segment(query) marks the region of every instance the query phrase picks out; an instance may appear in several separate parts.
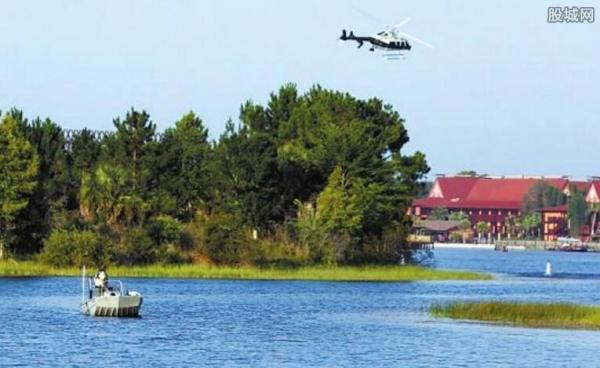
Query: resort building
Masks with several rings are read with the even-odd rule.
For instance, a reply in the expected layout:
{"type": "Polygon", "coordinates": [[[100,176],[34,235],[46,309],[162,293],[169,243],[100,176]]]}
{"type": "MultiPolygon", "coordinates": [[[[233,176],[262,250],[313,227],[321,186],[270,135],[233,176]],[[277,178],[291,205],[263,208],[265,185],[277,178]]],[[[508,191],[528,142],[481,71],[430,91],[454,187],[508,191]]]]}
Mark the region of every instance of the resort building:
{"type": "MultiPolygon", "coordinates": [[[[540,210],[542,217],[542,234],[544,240],[556,240],[560,235],[566,233],[567,226],[568,222],[567,217],[568,209],[566,205],[544,208],[540,210]]],[[[589,208],[595,207],[600,207],[600,180],[594,180],[590,182],[571,182],[569,186],[573,185],[585,193],[585,200],[589,208]]],[[[595,236],[600,230],[600,223],[598,220],[595,225],[595,229],[591,228],[592,224],[586,224],[581,227],[580,232],[580,238],[588,240],[595,240],[595,236]]]]}
{"type": "MultiPolygon", "coordinates": [[[[497,177],[485,176],[481,177],[465,176],[439,176],[435,181],[426,197],[414,200],[408,213],[425,220],[435,208],[445,208],[451,213],[461,211],[468,214],[474,230],[477,223],[482,221],[488,224],[488,236],[495,238],[505,237],[507,230],[506,217],[511,216],[522,216],[523,198],[534,185],[541,180],[561,191],[568,196],[573,187],[586,193],[586,203],[600,203],[600,180],[592,181],[570,181],[565,177],[497,177]]],[[[563,231],[566,224],[567,206],[562,206],[550,208],[544,208],[540,210],[542,221],[542,234],[544,239],[553,240],[563,231]]]]}

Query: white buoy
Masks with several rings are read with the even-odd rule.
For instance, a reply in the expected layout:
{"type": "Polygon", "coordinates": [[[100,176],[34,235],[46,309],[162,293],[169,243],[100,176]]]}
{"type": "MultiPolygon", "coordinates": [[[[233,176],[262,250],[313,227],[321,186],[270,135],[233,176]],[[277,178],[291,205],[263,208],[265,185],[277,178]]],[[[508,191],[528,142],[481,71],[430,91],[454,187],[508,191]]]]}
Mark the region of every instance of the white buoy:
{"type": "Polygon", "coordinates": [[[546,262],[546,266],[544,275],[548,277],[552,276],[552,266],[549,260],[546,262]]]}

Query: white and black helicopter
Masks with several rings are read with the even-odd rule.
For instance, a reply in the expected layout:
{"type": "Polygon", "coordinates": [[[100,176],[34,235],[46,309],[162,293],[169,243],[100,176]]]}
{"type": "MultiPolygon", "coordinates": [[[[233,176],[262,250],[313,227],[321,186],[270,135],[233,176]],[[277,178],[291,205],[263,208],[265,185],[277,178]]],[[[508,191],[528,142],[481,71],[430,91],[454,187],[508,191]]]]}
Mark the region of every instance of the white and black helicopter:
{"type": "Polygon", "coordinates": [[[397,59],[404,56],[402,51],[407,50],[411,50],[412,47],[408,40],[414,41],[428,47],[433,48],[431,44],[417,38],[401,31],[400,27],[404,25],[410,21],[410,18],[406,18],[405,20],[398,24],[372,36],[355,36],[352,30],[348,34],[345,29],[343,30],[340,39],[342,41],[356,41],[358,44],[358,48],[361,48],[365,42],[370,43],[370,51],[380,50],[384,52],[382,55],[389,59],[397,59]]]}

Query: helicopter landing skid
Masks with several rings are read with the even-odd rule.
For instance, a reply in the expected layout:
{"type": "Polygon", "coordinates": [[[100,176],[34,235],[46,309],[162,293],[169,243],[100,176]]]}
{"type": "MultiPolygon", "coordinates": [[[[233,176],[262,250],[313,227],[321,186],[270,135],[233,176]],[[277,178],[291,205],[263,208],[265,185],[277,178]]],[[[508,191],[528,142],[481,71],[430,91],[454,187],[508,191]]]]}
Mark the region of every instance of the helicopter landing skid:
{"type": "Polygon", "coordinates": [[[386,54],[382,54],[382,56],[388,60],[401,60],[399,59],[405,60],[405,55],[401,53],[388,53],[386,54]]]}

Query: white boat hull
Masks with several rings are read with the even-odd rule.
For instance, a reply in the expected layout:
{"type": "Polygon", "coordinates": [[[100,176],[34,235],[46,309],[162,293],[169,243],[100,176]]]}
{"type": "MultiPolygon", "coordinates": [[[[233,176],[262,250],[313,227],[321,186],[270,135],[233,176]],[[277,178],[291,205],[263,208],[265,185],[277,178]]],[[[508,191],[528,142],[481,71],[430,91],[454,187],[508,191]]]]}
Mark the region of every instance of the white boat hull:
{"type": "Polygon", "coordinates": [[[143,299],[140,295],[106,295],[93,298],[82,304],[82,312],[91,316],[102,317],[138,317],[143,299]]]}

